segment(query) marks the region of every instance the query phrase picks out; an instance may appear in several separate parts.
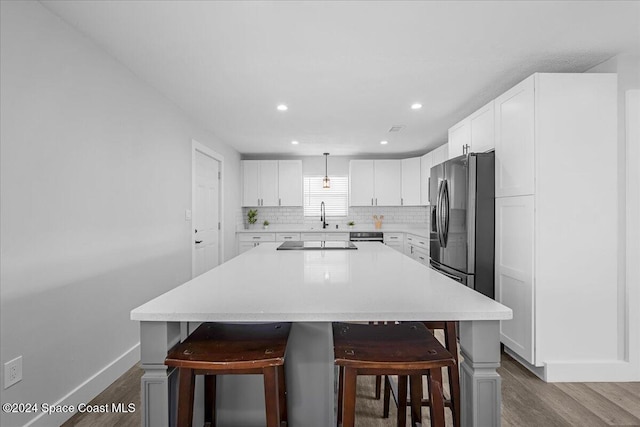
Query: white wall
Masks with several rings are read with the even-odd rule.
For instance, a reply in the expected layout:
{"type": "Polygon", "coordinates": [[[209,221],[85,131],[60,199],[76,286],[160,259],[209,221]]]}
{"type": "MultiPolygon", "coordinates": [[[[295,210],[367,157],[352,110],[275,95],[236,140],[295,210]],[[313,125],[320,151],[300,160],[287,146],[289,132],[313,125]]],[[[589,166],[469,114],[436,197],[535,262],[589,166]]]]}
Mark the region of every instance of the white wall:
{"type": "Polygon", "coordinates": [[[621,54],[586,71],[596,73],[609,72],[618,73],[618,201],[618,254],[618,306],[619,310],[618,335],[619,339],[618,354],[620,359],[629,362],[630,366],[627,378],[640,379],[640,269],[639,265],[640,255],[637,243],[640,239],[638,219],[640,215],[640,183],[638,179],[640,175],[640,148],[637,140],[627,140],[627,135],[638,134],[637,117],[633,131],[628,128],[626,105],[627,91],[640,88],[640,55],[621,54]]]}
{"type": "MultiPolygon", "coordinates": [[[[129,310],[191,278],[191,223],[184,221],[184,211],[191,208],[191,142],[193,138],[224,155],[226,189],[224,242],[227,259],[235,255],[235,218],[240,208],[240,154],[188,120],[184,113],[89,40],[36,2],[1,2],[1,10],[1,222],[1,362],[23,355],[23,381],[2,392],[2,402],[86,402],[138,360],[138,323],[129,320],[129,310]]],[[[26,424],[34,416],[1,414],[0,425],[13,426],[26,424]]],[[[36,425],[58,425],[60,418],[41,417],[36,425]]]]}

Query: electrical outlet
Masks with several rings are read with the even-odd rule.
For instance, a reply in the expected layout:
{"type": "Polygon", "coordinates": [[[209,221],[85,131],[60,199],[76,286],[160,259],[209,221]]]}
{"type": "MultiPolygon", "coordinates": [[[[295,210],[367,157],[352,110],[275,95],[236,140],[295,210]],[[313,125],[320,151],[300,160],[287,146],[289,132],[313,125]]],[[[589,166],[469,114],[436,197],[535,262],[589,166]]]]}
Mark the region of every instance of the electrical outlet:
{"type": "Polygon", "coordinates": [[[6,389],[9,387],[22,380],[22,356],[20,356],[4,364],[4,388],[6,389]]]}

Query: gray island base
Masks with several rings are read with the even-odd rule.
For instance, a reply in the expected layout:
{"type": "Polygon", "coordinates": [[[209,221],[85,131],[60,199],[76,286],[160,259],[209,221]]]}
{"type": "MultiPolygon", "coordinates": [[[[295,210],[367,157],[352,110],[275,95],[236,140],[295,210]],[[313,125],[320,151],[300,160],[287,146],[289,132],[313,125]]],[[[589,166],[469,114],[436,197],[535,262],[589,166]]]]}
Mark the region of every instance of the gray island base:
{"type": "MultiPolygon", "coordinates": [[[[336,378],[333,358],[332,321],[437,320],[460,320],[459,338],[463,359],[461,363],[462,426],[500,426],[501,382],[496,370],[500,362],[499,320],[512,318],[511,310],[399,253],[379,243],[359,243],[358,251],[275,251],[276,244],[262,245],[178,287],[132,311],[131,318],[140,321],[141,345],[143,425],[153,427],[174,426],[177,393],[177,371],[170,370],[163,364],[167,351],[202,321],[249,322],[289,321],[293,323],[287,350],[286,369],[290,426],[335,426],[336,378]]],[[[219,426],[263,426],[265,422],[262,380],[257,376],[220,377],[217,406],[219,426]]],[[[202,425],[202,382],[196,392],[195,425],[202,425]]]]}

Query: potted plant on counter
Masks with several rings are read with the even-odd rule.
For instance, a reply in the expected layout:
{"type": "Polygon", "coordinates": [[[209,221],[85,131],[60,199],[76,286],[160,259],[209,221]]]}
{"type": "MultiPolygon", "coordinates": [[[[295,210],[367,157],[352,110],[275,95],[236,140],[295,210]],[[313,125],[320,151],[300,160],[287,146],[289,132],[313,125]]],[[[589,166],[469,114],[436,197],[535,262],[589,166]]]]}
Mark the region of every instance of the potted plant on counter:
{"type": "Polygon", "coordinates": [[[355,227],[355,223],[354,221],[350,221],[346,224],[348,225],[350,229],[353,229],[354,225],[355,227]]]}
{"type": "Polygon", "coordinates": [[[263,223],[263,225],[264,229],[268,229],[269,225],[270,224],[268,220],[265,220],[263,223]]]}
{"type": "Polygon", "coordinates": [[[258,213],[257,209],[249,209],[248,213],[247,213],[249,228],[253,228],[257,220],[257,213],[258,213]]]}

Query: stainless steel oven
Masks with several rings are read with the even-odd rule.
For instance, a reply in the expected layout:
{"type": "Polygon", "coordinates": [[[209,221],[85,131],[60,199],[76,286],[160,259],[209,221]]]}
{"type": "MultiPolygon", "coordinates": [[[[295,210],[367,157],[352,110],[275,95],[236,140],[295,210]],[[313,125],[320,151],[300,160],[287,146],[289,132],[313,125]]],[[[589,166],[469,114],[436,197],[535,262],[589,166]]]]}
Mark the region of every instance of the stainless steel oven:
{"type": "Polygon", "coordinates": [[[350,232],[350,241],[361,242],[384,242],[383,232],[350,232]]]}

